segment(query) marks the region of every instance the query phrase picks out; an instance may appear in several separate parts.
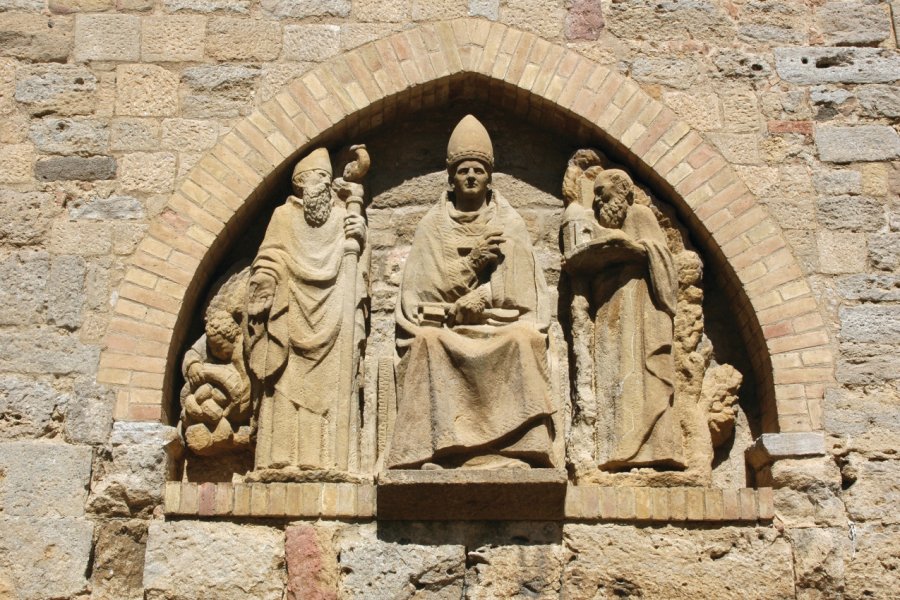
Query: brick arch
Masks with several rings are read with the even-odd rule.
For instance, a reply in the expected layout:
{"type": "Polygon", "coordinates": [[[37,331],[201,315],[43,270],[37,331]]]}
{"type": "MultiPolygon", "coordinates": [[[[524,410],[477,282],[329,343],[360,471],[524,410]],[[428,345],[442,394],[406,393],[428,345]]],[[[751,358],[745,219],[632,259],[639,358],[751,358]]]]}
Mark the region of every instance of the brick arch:
{"type": "Polygon", "coordinates": [[[98,381],[118,388],[117,420],[165,420],[166,365],[177,358],[189,315],[181,314],[194,305],[199,285],[215,267],[216,250],[237,228],[242,213],[259,201],[283,167],[316,142],[355,129],[363,130],[380,124],[403,101],[425,105],[436,100],[446,82],[461,77],[478,77],[500,87],[507,104],[538,112],[547,107],[605,140],[627,164],[675,205],[712,261],[720,266],[759,380],[766,431],[810,431],[822,428],[821,406],[825,388],[833,383],[834,361],[819,307],[777,224],[713,146],[630,79],[579,54],[525,32],[483,20],[459,19],[403,31],[340,55],[302,75],[231,130],[197,164],[150,227],[127,267],[101,353],[98,381]]]}

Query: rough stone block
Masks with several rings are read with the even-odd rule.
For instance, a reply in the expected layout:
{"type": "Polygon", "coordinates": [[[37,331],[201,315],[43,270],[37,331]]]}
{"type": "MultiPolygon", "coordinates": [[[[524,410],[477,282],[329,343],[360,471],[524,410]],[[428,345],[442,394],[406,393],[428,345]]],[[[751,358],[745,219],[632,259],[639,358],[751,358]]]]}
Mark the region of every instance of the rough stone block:
{"type": "Polygon", "coordinates": [[[769,61],[765,56],[738,50],[730,50],[726,49],[718,51],[713,57],[713,62],[721,77],[734,78],[759,79],[765,78],[771,75],[772,68],[769,61]]]}
{"type": "Polygon", "coordinates": [[[228,17],[218,17],[210,20],[207,28],[206,47],[206,54],[215,59],[227,61],[234,60],[269,61],[276,59],[281,51],[282,39],[281,27],[277,22],[228,17]]]}
{"type": "Polygon", "coordinates": [[[206,32],[206,19],[201,16],[153,16],[143,18],[141,29],[141,57],[144,62],[168,62],[199,61],[204,58],[204,44],[206,32]]]}
{"type": "Polygon", "coordinates": [[[817,529],[813,528],[799,528],[786,531],[793,547],[795,579],[799,591],[798,598],[806,590],[813,594],[808,597],[826,596],[839,589],[844,589],[845,562],[853,552],[851,539],[847,531],[842,528],[817,529]]]}
{"type": "Polygon", "coordinates": [[[189,118],[232,117],[248,113],[252,105],[253,89],[262,72],[258,67],[231,65],[210,65],[185,69],[182,74],[182,82],[185,88],[182,98],[182,115],[189,118]]]}
{"type": "Polygon", "coordinates": [[[176,114],[178,106],[178,75],[166,69],[155,65],[122,65],[117,68],[116,96],[115,111],[117,115],[132,116],[170,116],[176,114]]]}
{"type": "Polygon", "coordinates": [[[852,474],[853,482],[844,490],[843,497],[850,519],[855,522],[871,522],[892,525],[900,524],[900,515],[894,509],[900,501],[900,460],[869,460],[856,455],[850,455],[849,464],[842,469],[846,477],[852,474]]]}
{"type": "Polygon", "coordinates": [[[5,516],[20,517],[76,517],[84,515],[84,507],[91,470],[92,453],[90,447],[40,441],[0,443],[0,470],[5,474],[0,481],[0,505],[5,516]]]}
{"type": "Polygon", "coordinates": [[[893,50],[866,48],[774,48],[777,73],[782,79],[789,82],[804,85],[830,83],[890,83],[894,81],[900,65],[900,54],[893,50]]]}
{"type": "Polygon", "coordinates": [[[174,154],[166,152],[159,152],[155,153],[136,153],[125,155],[120,160],[120,177],[122,190],[151,193],[170,193],[174,185],[176,166],[176,158],[174,154]]]}
{"type": "Polygon", "coordinates": [[[822,195],[857,195],[862,194],[862,174],[858,171],[847,169],[833,169],[824,167],[815,171],[813,175],[813,181],[816,191],[822,195]]]}
{"type": "Polygon", "coordinates": [[[900,526],[887,526],[862,524],[855,528],[855,537],[854,552],[851,553],[846,566],[844,594],[849,598],[890,598],[900,586],[900,573],[896,567],[896,541],[900,533],[900,526]]]}
{"type": "Polygon", "coordinates": [[[45,7],[45,0],[0,0],[0,10],[7,11],[18,11],[41,12],[45,7]]]}
{"type": "Polygon", "coordinates": [[[679,91],[677,92],[664,92],[662,99],[666,105],[677,113],[679,117],[696,129],[703,131],[718,130],[722,125],[718,96],[714,94],[700,94],[679,91]]]}
{"type": "Polygon", "coordinates": [[[100,154],[109,150],[109,125],[104,121],[88,118],[65,118],[49,117],[44,119],[33,121],[30,130],[30,138],[40,152],[68,155],[75,154],[83,155],[100,154]]]}
{"type": "Polygon", "coordinates": [[[284,59],[299,61],[322,61],[340,52],[340,27],[336,25],[324,25],[312,24],[310,25],[289,25],[284,28],[284,59]]]}
{"type": "Polygon", "coordinates": [[[195,152],[202,152],[213,147],[218,139],[219,131],[219,126],[217,122],[212,120],[167,119],[162,122],[162,149],[195,152]]]}
{"type": "Polygon", "coordinates": [[[392,0],[369,0],[365,2],[354,2],[352,6],[352,19],[359,22],[399,22],[408,20],[410,16],[410,12],[409,3],[399,3],[392,0]]]}
{"type": "Polygon", "coordinates": [[[868,302],[900,302],[900,275],[890,274],[855,274],[842,277],[835,280],[836,287],[841,297],[847,300],[852,300],[868,302]]]}
{"type": "MultiPolygon", "coordinates": [[[[840,443],[843,448],[852,452],[857,452],[867,458],[890,459],[896,456],[894,439],[900,434],[900,394],[888,386],[872,386],[864,388],[849,390],[845,388],[826,391],[824,407],[826,429],[831,433],[841,438],[840,443]]],[[[853,473],[849,472],[844,474],[845,478],[853,473]]]]}
{"type": "Polygon", "coordinates": [[[411,9],[412,21],[429,21],[451,19],[465,16],[467,12],[467,8],[465,0],[413,0],[411,9]]]}
{"type": "Polygon", "coordinates": [[[48,0],[48,8],[55,13],[65,14],[83,12],[100,12],[115,8],[116,4],[115,0],[48,0]]]}
{"type": "Polygon", "coordinates": [[[572,554],[565,546],[557,544],[531,544],[529,545],[512,545],[486,546],[471,550],[467,554],[468,561],[475,564],[466,572],[465,595],[474,598],[514,598],[518,597],[547,598],[561,598],[561,577],[568,561],[572,558],[572,554]]]}
{"type": "Polygon", "coordinates": [[[285,530],[285,555],[288,579],[287,584],[287,600],[302,600],[306,598],[322,598],[337,597],[339,573],[335,549],[331,542],[335,532],[333,527],[303,524],[288,526],[285,530]]]}
{"type": "Polygon", "coordinates": [[[876,231],[885,225],[884,205],[876,199],[864,196],[837,196],[822,198],[817,202],[816,212],[820,223],[829,229],[857,231],[876,231]]]}
{"type": "Polygon", "coordinates": [[[38,62],[65,62],[73,46],[73,27],[72,20],[64,17],[47,17],[42,15],[13,12],[0,13],[0,55],[38,62]]]}
{"type": "Polygon", "coordinates": [[[642,39],[655,43],[672,40],[699,39],[726,41],[730,42],[734,39],[736,32],[734,24],[723,7],[715,3],[702,0],[685,2],[651,4],[641,0],[624,0],[620,2],[602,3],[607,27],[613,34],[623,39],[642,39]]]}
{"type": "Polygon", "coordinates": [[[59,416],[66,412],[69,400],[68,396],[56,390],[49,382],[16,375],[1,375],[0,380],[0,440],[6,441],[23,438],[52,437],[60,428],[59,416]]]}
{"type": "Polygon", "coordinates": [[[646,58],[642,57],[635,60],[632,64],[631,74],[634,79],[642,83],[658,84],[677,89],[691,89],[699,74],[697,63],[691,60],[674,58],[646,58]]]}
{"type": "Polygon", "coordinates": [[[0,242],[15,246],[24,246],[36,244],[42,241],[47,230],[54,206],[54,200],[52,195],[38,192],[18,192],[10,190],[0,190],[0,242]]]}
{"type": "Polygon", "coordinates": [[[277,18],[301,18],[315,16],[346,17],[350,15],[351,7],[351,0],[260,0],[260,6],[263,12],[277,18]]]}
{"type": "Polygon", "coordinates": [[[3,330],[0,334],[0,371],[26,373],[49,374],[89,373],[96,369],[99,353],[99,348],[82,344],[75,336],[42,329],[40,330],[16,331],[3,330]]]}
{"type": "Polygon", "coordinates": [[[116,160],[109,156],[96,156],[90,157],[66,156],[64,157],[54,157],[38,160],[34,167],[34,175],[40,181],[78,180],[83,181],[106,180],[115,178],[116,172],[116,160]]]}
{"type": "Polygon", "coordinates": [[[891,27],[890,10],[886,3],[868,5],[858,2],[828,2],[817,10],[817,23],[822,34],[826,45],[839,46],[875,46],[891,37],[891,27]]]}
{"type": "Polygon", "coordinates": [[[69,205],[69,215],[70,219],[97,220],[126,220],[141,219],[145,217],[145,211],[141,201],[132,196],[112,195],[105,198],[98,196],[91,197],[86,200],[78,200],[69,205]]]}
{"type": "Polygon", "coordinates": [[[108,439],[112,428],[114,403],[115,399],[111,391],[96,384],[89,378],[79,378],[75,383],[73,396],[67,408],[65,426],[66,439],[73,443],[98,445],[105,443],[108,439]]]}
{"type": "Polygon", "coordinates": [[[27,183],[31,181],[31,171],[34,165],[35,155],[34,147],[29,144],[16,144],[14,145],[6,145],[0,146],[0,183],[27,183]]]}
{"type": "Polygon", "coordinates": [[[249,14],[250,8],[251,0],[163,0],[162,5],[165,11],[174,13],[181,12],[214,13],[220,12],[224,13],[249,14]]]}
{"type": "Polygon", "coordinates": [[[842,341],[880,343],[896,343],[900,338],[900,306],[869,304],[861,304],[863,305],[842,307],[839,312],[841,324],[841,337],[842,341]]]}
{"type": "Polygon", "coordinates": [[[553,469],[531,469],[526,471],[513,469],[498,469],[490,471],[462,470],[394,470],[381,473],[378,480],[377,514],[381,519],[464,520],[483,520],[487,519],[508,520],[547,519],[561,518],[564,513],[566,486],[565,472],[553,469]]]}
{"type": "Polygon", "coordinates": [[[153,521],[150,525],[147,538],[143,583],[147,599],[214,597],[223,600],[235,600],[249,597],[261,599],[281,600],[283,591],[284,537],[279,529],[259,526],[218,522],[208,523],[189,521],[169,522],[153,521]]]}
{"type": "Polygon", "coordinates": [[[158,423],[115,422],[110,439],[110,460],[102,464],[95,476],[88,504],[90,511],[99,514],[114,516],[133,516],[146,514],[162,501],[162,495],[165,482],[175,478],[175,464],[183,451],[182,443],[175,429],[158,423]]]}
{"type": "Polygon", "coordinates": [[[638,528],[628,525],[595,525],[567,524],[563,530],[567,546],[576,556],[566,564],[562,578],[562,597],[591,598],[600,590],[610,596],[660,598],[672,597],[673,589],[680,598],[711,597],[731,597],[737,589],[742,598],[794,597],[792,550],[789,543],[771,528],[757,528],[752,536],[746,536],[746,528],[724,527],[712,529],[638,528]],[[722,576],[722,560],[727,561],[727,576],[722,576]]]}
{"type": "Polygon", "coordinates": [[[597,40],[605,26],[600,2],[593,0],[576,0],[568,5],[568,13],[565,20],[565,35],[567,39],[576,40],[597,40]]]}
{"type": "Polygon", "coordinates": [[[80,14],[75,17],[74,53],[76,61],[140,61],[140,17],[122,14],[80,14]]]}
{"type": "MultiPolygon", "coordinates": [[[[500,12],[500,21],[515,28],[534,33],[545,38],[550,39],[560,36],[567,13],[560,3],[554,0],[507,0],[500,12]]],[[[438,16],[433,16],[433,9],[423,9],[434,4],[455,5],[465,4],[458,2],[451,2],[446,0],[442,3],[434,3],[423,0],[415,0],[413,7],[413,18],[416,19],[416,4],[423,6],[421,19],[429,19],[438,18],[443,19],[461,15],[455,15],[446,10],[438,16]]]]}
{"type": "Polygon", "coordinates": [[[139,520],[107,522],[100,524],[97,529],[91,582],[92,586],[92,600],[142,600],[144,596],[142,581],[147,536],[148,522],[139,520]]]}
{"type": "Polygon", "coordinates": [[[119,118],[112,121],[110,135],[110,149],[117,151],[124,151],[129,152],[145,150],[150,151],[159,149],[160,139],[160,126],[157,120],[148,118],[119,118]]]}
{"type": "Polygon", "coordinates": [[[836,376],[839,382],[847,384],[866,385],[878,385],[900,378],[900,356],[898,356],[896,344],[884,343],[865,343],[843,342],[840,346],[840,352],[836,376]]]}
{"type": "Polygon", "coordinates": [[[865,269],[867,256],[866,245],[866,235],[862,233],[842,232],[834,232],[826,230],[817,232],[816,241],[819,258],[819,268],[821,272],[829,274],[841,274],[858,272],[865,269]]]}
{"type": "Polygon", "coordinates": [[[25,251],[12,253],[0,260],[0,279],[6,283],[0,288],[0,325],[19,325],[43,322],[47,305],[47,285],[50,269],[49,255],[43,251],[25,251]]]}
{"type": "Polygon", "coordinates": [[[829,126],[817,126],[815,130],[815,140],[820,159],[826,162],[846,163],[853,162],[889,160],[900,158],[900,136],[892,127],[879,125],[862,125],[849,127],[829,126]]]}
{"type": "Polygon", "coordinates": [[[66,115],[90,114],[95,111],[98,85],[97,79],[89,69],[80,65],[46,64],[22,67],[16,74],[16,84],[15,99],[18,103],[23,104],[30,114],[35,115],[55,114],[66,115]]]}
{"type": "Polygon", "coordinates": [[[60,254],[75,254],[83,256],[96,256],[108,254],[112,251],[112,241],[113,233],[112,229],[107,223],[87,222],[77,222],[57,220],[52,227],[50,234],[49,248],[52,252],[60,254]]]}
{"type": "Polygon", "coordinates": [[[48,285],[48,308],[47,313],[48,323],[67,329],[73,330],[81,324],[82,312],[85,299],[84,287],[86,271],[84,259],[79,256],[64,256],[54,256],[50,267],[48,285]]]}
{"type": "Polygon", "coordinates": [[[499,19],[499,0],[469,0],[469,6],[468,15],[474,17],[480,16],[495,21],[499,19]]]}
{"type": "Polygon", "coordinates": [[[462,597],[466,568],[466,550],[464,546],[450,544],[434,545],[400,544],[371,539],[350,539],[341,542],[339,550],[341,573],[340,598],[367,599],[376,600],[409,596],[415,594],[417,587],[434,589],[437,597],[462,597]]]}
{"type": "Polygon", "coordinates": [[[2,516],[0,520],[0,556],[9,557],[11,564],[9,568],[13,598],[42,600],[47,599],[81,597],[90,590],[85,576],[89,565],[94,527],[91,521],[81,518],[33,518],[2,516]]]}
{"type": "Polygon", "coordinates": [[[857,88],[856,93],[862,113],[868,116],[879,118],[893,118],[900,117],[900,98],[895,87],[884,85],[868,85],[857,88]]]}
{"type": "Polygon", "coordinates": [[[869,252],[872,263],[875,268],[886,271],[894,271],[900,268],[900,233],[892,232],[883,232],[869,237],[869,252]]]}

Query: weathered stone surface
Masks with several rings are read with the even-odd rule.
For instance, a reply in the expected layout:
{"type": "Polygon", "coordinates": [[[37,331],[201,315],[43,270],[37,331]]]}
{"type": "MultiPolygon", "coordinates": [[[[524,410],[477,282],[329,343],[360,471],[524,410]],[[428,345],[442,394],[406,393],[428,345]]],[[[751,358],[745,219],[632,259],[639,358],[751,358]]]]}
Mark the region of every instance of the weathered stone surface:
{"type": "Polygon", "coordinates": [[[327,526],[314,526],[307,524],[289,525],[285,530],[285,555],[287,574],[286,600],[325,599],[337,598],[339,575],[336,548],[333,544],[334,528],[327,526]]]}
{"type": "Polygon", "coordinates": [[[91,469],[92,453],[90,447],[40,441],[30,442],[10,442],[0,443],[0,470],[5,474],[0,481],[0,505],[5,516],[18,517],[76,517],[84,515],[84,506],[91,469]]]}
{"type": "Polygon", "coordinates": [[[635,38],[655,41],[693,39],[699,38],[711,40],[732,40],[735,34],[735,28],[724,9],[716,3],[708,0],[692,0],[685,2],[669,2],[655,5],[651,5],[641,0],[628,0],[621,2],[611,2],[604,6],[604,15],[608,29],[618,37],[628,39],[635,38]]]}
{"type": "Polygon", "coordinates": [[[54,12],[64,14],[80,12],[100,12],[114,8],[116,4],[115,0],[49,0],[48,5],[49,9],[54,12]]]}
{"type": "Polygon", "coordinates": [[[888,232],[869,236],[869,252],[872,263],[878,269],[888,271],[893,271],[900,268],[900,233],[888,232]]]}
{"type": "Polygon", "coordinates": [[[841,329],[840,335],[843,341],[876,343],[880,342],[897,341],[900,337],[900,306],[869,304],[855,306],[842,307],[840,311],[841,329]]]}
{"type": "Polygon", "coordinates": [[[588,40],[596,40],[605,26],[600,2],[592,0],[576,0],[568,7],[568,13],[565,20],[565,34],[567,39],[588,40]]]}
{"type": "Polygon", "coordinates": [[[122,65],[117,68],[116,95],[115,111],[117,115],[136,116],[173,116],[177,113],[178,101],[178,75],[164,68],[154,65],[122,65]]]}
{"type": "Polygon", "coordinates": [[[864,48],[775,48],[774,52],[777,72],[782,79],[788,82],[799,84],[844,83],[892,83],[896,78],[896,74],[900,68],[900,54],[892,50],[864,48]]]}
{"type": "Polygon", "coordinates": [[[684,120],[693,127],[702,131],[718,130],[722,125],[722,121],[719,98],[714,94],[700,94],[680,91],[676,92],[665,92],[662,99],[665,104],[673,110],[684,120]]]}
{"type": "Polygon", "coordinates": [[[885,225],[884,205],[874,198],[863,196],[837,196],[818,199],[816,210],[818,219],[821,224],[829,229],[857,231],[876,231],[885,225]]]}
{"type": "Polygon", "coordinates": [[[62,254],[71,254],[85,256],[97,256],[111,253],[113,246],[112,242],[113,234],[112,228],[107,223],[81,222],[58,220],[54,224],[50,233],[49,248],[51,252],[62,254]]]}
{"type": "Polygon", "coordinates": [[[200,152],[213,148],[218,138],[219,128],[218,122],[211,120],[167,119],[162,122],[162,147],[165,149],[181,151],[200,152]]]}
{"type": "Polygon", "coordinates": [[[900,378],[900,357],[895,344],[881,343],[863,343],[843,342],[840,346],[840,355],[838,360],[837,377],[840,382],[850,384],[876,385],[900,378]]]}
{"type": "Polygon", "coordinates": [[[821,168],[814,172],[813,177],[813,181],[816,191],[822,195],[857,195],[862,194],[862,177],[861,172],[849,169],[821,168]]]}
{"type": "Polygon", "coordinates": [[[562,573],[573,554],[563,545],[546,545],[536,544],[522,546],[510,545],[481,547],[467,552],[467,564],[472,565],[466,572],[465,596],[474,600],[483,600],[523,598],[561,598],[562,573]]]}
{"type": "Polygon", "coordinates": [[[45,4],[44,0],[2,0],[0,3],[0,10],[9,11],[14,11],[18,10],[35,12],[39,12],[44,9],[45,4]]]}
{"type": "Polygon", "coordinates": [[[49,117],[44,119],[32,122],[30,133],[30,138],[40,152],[68,155],[75,154],[81,155],[102,154],[108,150],[109,142],[109,127],[105,121],[88,118],[63,118],[49,117]]]}
{"type": "Polygon", "coordinates": [[[34,164],[34,175],[40,181],[78,180],[85,181],[104,180],[113,179],[116,174],[116,159],[110,156],[96,156],[90,157],[66,156],[40,159],[34,164]]]}
{"type": "Polygon", "coordinates": [[[111,391],[94,383],[88,378],[81,378],[75,381],[73,393],[66,412],[65,429],[66,439],[73,443],[98,445],[104,443],[108,440],[112,427],[113,417],[114,397],[111,391]]]}
{"type": "Polygon", "coordinates": [[[71,20],[63,17],[47,17],[42,15],[11,12],[0,13],[0,55],[39,62],[64,62],[70,53],[73,43],[73,25],[71,20]]]}
{"type": "Polygon", "coordinates": [[[143,583],[144,558],[146,549],[148,522],[139,520],[106,522],[98,526],[95,537],[94,558],[91,580],[93,600],[144,600],[143,583]]]}
{"type": "Polygon", "coordinates": [[[117,118],[112,121],[110,131],[110,149],[116,151],[152,151],[159,149],[160,139],[160,125],[156,119],[144,118],[117,118]]]}
{"type": "Polygon", "coordinates": [[[762,55],[738,50],[726,50],[718,51],[713,58],[713,62],[717,69],[720,76],[728,78],[738,78],[757,79],[769,77],[772,70],[770,59],[762,55]]]}
{"type": "Polygon", "coordinates": [[[17,144],[15,145],[6,145],[0,146],[0,183],[28,183],[31,179],[29,172],[34,165],[35,155],[34,148],[29,144],[17,144]]]}
{"type": "Polygon", "coordinates": [[[0,371],[43,374],[48,373],[60,374],[93,372],[96,367],[99,354],[99,348],[82,344],[75,336],[44,329],[38,330],[16,331],[3,330],[0,334],[0,371]]]}
{"type": "Polygon", "coordinates": [[[47,317],[48,323],[64,328],[72,330],[80,326],[84,300],[85,266],[84,259],[79,256],[68,256],[64,255],[54,257],[50,266],[48,285],[48,304],[47,317]]]}
{"type": "Polygon", "coordinates": [[[466,7],[463,2],[452,0],[413,0],[411,11],[413,21],[422,21],[450,19],[460,17],[466,15],[466,7]]]}
{"type": "Polygon", "coordinates": [[[53,195],[37,192],[18,192],[10,190],[0,190],[0,242],[15,246],[25,246],[34,244],[42,241],[49,224],[54,203],[53,195]]]}
{"type": "Polygon", "coordinates": [[[280,600],[283,592],[284,546],[283,532],[274,528],[242,524],[184,521],[170,522],[152,521],[148,532],[143,581],[146,600],[170,600],[207,597],[213,597],[223,600],[235,600],[249,597],[261,599],[280,600]]]}
{"type": "Polygon", "coordinates": [[[124,155],[120,161],[120,177],[122,189],[128,191],[155,193],[164,193],[171,192],[174,184],[176,168],[176,158],[174,154],[167,152],[157,152],[155,153],[136,153],[124,155]]]}
{"type": "Polygon", "coordinates": [[[410,8],[409,3],[399,3],[392,0],[370,0],[366,2],[356,2],[352,3],[352,11],[351,15],[354,20],[362,22],[399,22],[409,19],[410,15],[410,8]]]}
{"type": "Polygon", "coordinates": [[[740,528],[726,527],[714,530],[671,528],[640,529],[629,525],[572,525],[564,527],[564,544],[575,556],[566,566],[562,581],[563,595],[574,598],[607,597],[630,597],[691,598],[711,596],[723,598],[755,598],[794,597],[791,547],[787,541],[772,529],[757,529],[751,533],[740,528]],[[727,577],[720,576],[722,567],[727,569],[727,577]]]}
{"type": "Polygon", "coordinates": [[[340,27],[336,25],[289,25],[284,28],[284,59],[300,61],[322,61],[338,53],[340,49],[340,27]]]}
{"type": "Polygon", "coordinates": [[[351,6],[351,0],[261,0],[260,7],[266,13],[278,18],[300,18],[314,16],[346,17],[350,14],[351,6]]]}
{"type": "Polygon", "coordinates": [[[61,598],[76,598],[90,590],[85,576],[90,562],[93,528],[93,523],[87,519],[70,517],[56,518],[34,518],[1,516],[0,521],[0,556],[5,557],[0,562],[9,561],[8,573],[13,591],[11,598],[26,600],[51,600],[61,598]]]}
{"type": "Polygon", "coordinates": [[[175,429],[157,423],[115,422],[110,439],[109,460],[98,465],[93,476],[94,481],[88,503],[91,512],[111,516],[136,516],[148,513],[163,500],[161,496],[165,481],[175,479],[175,462],[182,454],[182,443],[175,429]]]}
{"type": "Polygon", "coordinates": [[[186,88],[182,98],[182,115],[189,118],[232,117],[247,113],[250,108],[253,88],[262,71],[257,67],[233,65],[211,65],[185,69],[182,74],[182,83],[186,88]]]}
{"type": "Polygon", "coordinates": [[[250,9],[251,0],[163,0],[162,6],[166,12],[189,12],[208,13],[221,12],[225,13],[248,14],[250,9]]]}
{"type": "Polygon", "coordinates": [[[166,62],[199,61],[204,58],[204,41],[206,33],[206,19],[201,16],[154,16],[142,18],[141,29],[141,57],[144,62],[166,62]]]}
{"type": "Polygon", "coordinates": [[[104,220],[140,219],[144,217],[145,211],[141,201],[132,196],[112,195],[105,198],[98,196],[91,197],[86,200],[79,200],[69,206],[69,215],[71,219],[104,220]]]}
{"type": "Polygon", "coordinates": [[[140,18],[134,15],[116,14],[80,14],[75,16],[75,39],[74,56],[77,61],[140,61],[140,18]]]}
{"type": "Polygon", "coordinates": [[[698,76],[698,66],[693,60],[674,58],[638,58],[632,64],[631,74],[638,82],[659,84],[678,89],[690,89],[698,76]]]}
{"type": "Polygon", "coordinates": [[[228,17],[211,18],[207,28],[206,52],[210,57],[220,60],[246,60],[269,61],[277,58],[281,50],[282,38],[280,25],[275,22],[228,17]]]}
{"type": "MultiPolygon", "coordinates": [[[[500,12],[500,21],[515,28],[531,32],[546,38],[555,38],[561,33],[566,13],[560,3],[553,0],[507,0],[500,12]]],[[[425,17],[425,10],[422,18],[449,18],[454,15],[449,8],[440,16],[425,17]]],[[[435,3],[418,0],[414,4],[414,20],[416,3],[423,6],[430,6],[435,3]]],[[[463,3],[443,1],[444,6],[454,4],[458,6],[463,3]]]]}
{"type": "Polygon", "coordinates": [[[344,540],[340,546],[340,563],[341,571],[340,598],[386,600],[395,598],[414,597],[417,590],[422,590],[436,598],[451,598],[462,597],[466,564],[465,547],[460,545],[427,545],[388,543],[373,539],[344,540]]]}
{"type": "Polygon", "coordinates": [[[816,237],[819,259],[819,268],[821,272],[829,274],[841,274],[858,272],[865,268],[867,255],[866,248],[866,235],[862,233],[842,232],[835,232],[824,230],[817,233],[816,237]]]}
{"type": "Polygon", "coordinates": [[[47,305],[47,293],[46,289],[50,266],[49,255],[43,251],[24,251],[10,254],[0,260],[0,280],[7,282],[0,290],[0,325],[15,325],[42,322],[47,305]]]}
{"type": "Polygon", "coordinates": [[[852,453],[842,470],[845,480],[850,476],[853,481],[844,491],[842,496],[850,519],[855,522],[865,521],[893,525],[900,525],[900,516],[894,508],[900,503],[900,460],[869,460],[852,453]]]}
{"type": "Polygon", "coordinates": [[[793,548],[795,581],[799,590],[814,592],[827,598],[843,588],[846,561],[853,553],[850,531],[844,528],[800,528],[786,530],[793,548]]]}
{"type": "Polygon", "coordinates": [[[757,472],[757,480],[763,479],[765,485],[775,486],[774,497],[775,516],[787,527],[811,527],[815,526],[842,527],[847,525],[845,507],[840,497],[841,487],[841,474],[832,456],[790,459],[786,458],[775,461],[768,471],[757,472]],[[771,481],[766,481],[767,475],[771,477],[771,481]]]}
{"type": "Polygon", "coordinates": [[[31,114],[40,116],[47,114],[70,115],[89,114],[93,112],[96,106],[97,78],[88,68],[79,65],[44,64],[24,67],[17,72],[15,98],[17,102],[24,105],[31,114]]]}
{"type": "Polygon", "coordinates": [[[897,566],[900,561],[900,551],[897,547],[897,540],[900,535],[900,525],[885,526],[870,524],[862,524],[855,528],[855,547],[846,564],[844,597],[850,600],[858,600],[893,596],[900,585],[900,571],[897,566]]]}
{"type": "Polygon", "coordinates": [[[856,93],[863,114],[873,117],[882,117],[893,118],[900,117],[900,98],[896,92],[896,88],[886,85],[868,85],[858,87],[856,93]]]}
{"type": "Polygon", "coordinates": [[[900,275],[890,274],[855,274],[838,278],[835,282],[837,289],[843,299],[869,302],[900,302],[900,275]]]}
{"type": "Polygon", "coordinates": [[[890,9],[886,3],[868,5],[857,2],[829,2],[816,10],[817,24],[824,37],[825,45],[842,46],[876,46],[891,36],[890,9]]]}
{"type": "Polygon", "coordinates": [[[0,440],[13,440],[19,438],[53,437],[58,434],[61,427],[61,419],[67,408],[68,396],[56,390],[49,382],[16,375],[4,375],[0,376],[0,440]]]}
{"type": "Polygon", "coordinates": [[[900,157],[900,137],[895,130],[888,126],[872,125],[861,125],[850,127],[828,126],[817,126],[815,130],[815,139],[820,159],[827,162],[847,163],[851,162],[889,160],[900,157]]]}

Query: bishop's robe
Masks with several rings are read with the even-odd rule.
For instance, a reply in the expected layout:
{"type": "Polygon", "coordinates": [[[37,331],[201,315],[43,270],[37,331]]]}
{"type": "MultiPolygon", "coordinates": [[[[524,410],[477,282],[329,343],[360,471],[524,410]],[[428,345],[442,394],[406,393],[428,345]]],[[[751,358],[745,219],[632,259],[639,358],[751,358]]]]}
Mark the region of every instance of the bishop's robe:
{"type": "Polygon", "coordinates": [[[664,234],[651,210],[642,205],[631,205],[620,230],[646,250],[645,261],[609,265],[594,276],[592,283],[592,300],[595,308],[593,342],[592,346],[597,407],[597,435],[599,467],[613,469],[653,466],[684,467],[683,448],[679,423],[673,412],[675,373],[673,350],[673,320],[676,306],[678,281],[676,268],[664,234]]]}
{"type": "Polygon", "coordinates": [[[263,274],[273,277],[276,283],[274,298],[266,322],[248,324],[247,347],[250,371],[258,382],[258,407],[255,469],[295,466],[302,468],[333,468],[336,454],[335,409],[338,404],[338,383],[342,369],[356,369],[356,357],[353,365],[341,365],[340,348],[344,294],[360,292],[363,288],[357,281],[355,287],[343,281],[344,233],[345,208],[335,203],[325,224],[314,228],[306,222],[300,201],[292,195],[286,203],[275,210],[251,270],[251,278],[263,274]]]}
{"type": "Polygon", "coordinates": [[[398,371],[399,389],[396,428],[387,453],[387,468],[417,468],[427,461],[455,467],[474,457],[490,455],[524,460],[534,466],[551,466],[552,412],[547,357],[548,298],[545,280],[536,259],[524,221],[505,199],[495,192],[485,207],[477,212],[457,212],[446,193],[420,222],[405,266],[396,310],[398,349],[402,356],[398,371]],[[450,306],[459,298],[480,286],[489,296],[489,309],[503,309],[515,316],[504,322],[487,322],[475,325],[425,325],[419,315],[423,305],[450,306]],[[469,266],[466,256],[484,233],[500,229],[507,240],[501,244],[502,259],[492,272],[480,278],[469,266]]]}

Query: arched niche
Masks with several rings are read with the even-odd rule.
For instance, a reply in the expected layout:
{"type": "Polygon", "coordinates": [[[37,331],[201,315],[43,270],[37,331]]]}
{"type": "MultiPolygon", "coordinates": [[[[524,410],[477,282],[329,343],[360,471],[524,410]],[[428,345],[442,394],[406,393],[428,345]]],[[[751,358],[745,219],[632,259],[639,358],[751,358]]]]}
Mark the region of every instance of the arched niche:
{"type": "MultiPolygon", "coordinates": [[[[483,20],[461,19],[402,32],[343,54],[303,75],[227,133],[193,170],[151,226],[132,259],[121,287],[101,358],[98,381],[118,388],[117,419],[172,421],[172,398],[177,387],[177,365],[202,299],[234,251],[236,239],[249,241],[285,193],[290,167],[299,156],[316,146],[340,147],[396,125],[412,115],[446,115],[483,106],[551,134],[568,149],[595,145],[626,167],[657,196],[672,207],[717,279],[752,369],[763,432],[821,430],[821,398],[833,379],[833,360],[818,305],[778,227],[718,152],[659,102],[644,93],[633,81],[576,53],[517,30],[483,20]]],[[[545,169],[561,177],[565,165],[545,169]]],[[[376,168],[393,174],[390,163],[376,168]]],[[[438,158],[444,146],[433,148],[438,158]]]]}

